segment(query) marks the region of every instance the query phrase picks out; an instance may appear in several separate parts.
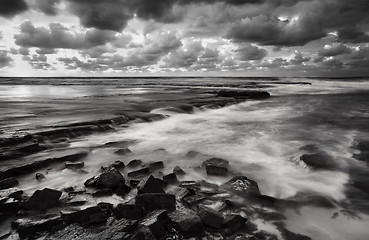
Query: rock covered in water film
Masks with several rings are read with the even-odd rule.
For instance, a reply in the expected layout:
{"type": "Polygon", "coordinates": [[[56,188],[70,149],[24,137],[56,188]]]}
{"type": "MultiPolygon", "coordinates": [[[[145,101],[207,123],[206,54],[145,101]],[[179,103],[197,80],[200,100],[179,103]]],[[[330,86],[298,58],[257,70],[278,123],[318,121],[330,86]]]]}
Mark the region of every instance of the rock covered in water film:
{"type": "Polygon", "coordinates": [[[67,168],[80,168],[84,167],[84,162],[82,161],[72,162],[69,161],[65,162],[66,169],[67,168]]]}
{"type": "Polygon", "coordinates": [[[318,152],[320,153],[309,154],[305,154],[300,157],[301,160],[308,166],[318,170],[336,170],[339,168],[338,165],[335,160],[331,156],[326,153],[322,152],[318,152]]]}
{"type": "Polygon", "coordinates": [[[223,176],[227,176],[228,174],[228,170],[229,162],[223,159],[219,158],[212,158],[203,162],[202,167],[205,167],[208,175],[223,176]]]}
{"type": "Polygon", "coordinates": [[[46,232],[50,231],[53,228],[63,224],[62,218],[60,216],[56,215],[46,215],[44,216],[36,216],[32,217],[20,218],[12,222],[12,227],[17,230],[18,233],[21,238],[31,237],[33,235],[37,233],[46,232]]]}
{"type": "Polygon", "coordinates": [[[11,178],[5,178],[7,179],[0,180],[0,190],[14,187],[18,185],[19,183],[17,179],[13,177],[9,177],[11,178]]]}
{"type": "Polygon", "coordinates": [[[173,173],[175,173],[177,175],[185,175],[186,174],[184,170],[178,166],[177,166],[173,169],[173,173]]]}
{"type": "Polygon", "coordinates": [[[129,148],[122,148],[124,149],[120,149],[114,152],[116,154],[121,155],[125,155],[132,152],[129,148]]]}
{"type": "Polygon", "coordinates": [[[136,159],[134,159],[130,161],[127,165],[127,167],[132,168],[134,168],[140,166],[142,164],[142,160],[136,159]]]}
{"type": "Polygon", "coordinates": [[[87,188],[88,187],[109,188],[114,189],[118,188],[120,185],[125,183],[125,180],[123,176],[118,170],[113,167],[110,168],[106,169],[104,172],[97,176],[91,178],[87,180],[84,184],[87,188]]]}
{"type": "Polygon", "coordinates": [[[260,191],[256,182],[244,176],[237,176],[220,186],[220,189],[223,190],[235,193],[236,194],[243,196],[258,196],[260,195],[260,191]]]}
{"type": "Polygon", "coordinates": [[[197,212],[203,223],[205,225],[208,227],[210,227],[216,229],[221,229],[223,225],[224,221],[223,215],[214,210],[206,207],[204,206],[199,206],[197,210],[197,212]]]}

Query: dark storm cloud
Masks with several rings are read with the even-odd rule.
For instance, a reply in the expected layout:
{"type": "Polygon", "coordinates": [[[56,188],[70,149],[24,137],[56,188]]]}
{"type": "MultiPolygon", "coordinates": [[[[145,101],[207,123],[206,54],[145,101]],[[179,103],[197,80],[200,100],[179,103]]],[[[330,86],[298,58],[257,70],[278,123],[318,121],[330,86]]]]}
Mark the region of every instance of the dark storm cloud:
{"type": "Polygon", "coordinates": [[[343,62],[337,59],[331,58],[327,59],[322,61],[322,66],[324,67],[336,69],[339,69],[343,67],[343,62]]]}
{"type": "Polygon", "coordinates": [[[365,32],[353,27],[351,28],[345,28],[338,31],[338,36],[339,40],[343,42],[358,43],[362,43],[369,42],[369,35],[365,33],[365,32]]]}
{"type": "Polygon", "coordinates": [[[13,61],[13,59],[9,56],[7,51],[3,50],[0,50],[0,68],[4,68],[12,65],[13,61]]]}
{"type": "Polygon", "coordinates": [[[325,33],[319,28],[315,28],[315,19],[308,16],[303,20],[297,21],[293,23],[289,21],[282,21],[275,17],[264,15],[259,15],[259,16],[247,18],[238,23],[232,24],[226,36],[228,38],[232,39],[237,42],[255,42],[262,45],[289,46],[295,46],[304,45],[310,41],[324,37],[325,33]]]}
{"type": "Polygon", "coordinates": [[[254,46],[250,44],[246,44],[237,49],[236,52],[239,58],[239,60],[243,61],[256,60],[260,60],[267,56],[267,52],[265,49],[254,46]]]}
{"type": "Polygon", "coordinates": [[[188,68],[192,66],[193,64],[197,62],[199,56],[203,50],[203,48],[200,41],[196,41],[191,43],[186,46],[186,48],[181,48],[176,51],[174,51],[169,54],[164,59],[165,67],[174,68],[188,68]]]}
{"type": "Polygon", "coordinates": [[[310,61],[311,58],[309,57],[304,57],[302,53],[299,52],[295,54],[294,58],[290,60],[290,64],[293,65],[300,65],[306,62],[310,61]]]}
{"type": "Polygon", "coordinates": [[[12,17],[24,11],[28,10],[28,6],[24,0],[0,0],[0,16],[8,17],[12,17]]]}
{"type": "Polygon", "coordinates": [[[356,49],[352,52],[351,57],[353,59],[369,59],[369,46],[367,47],[360,47],[356,49]]]}
{"type": "Polygon", "coordinates": [[[20,46],[27,47],[50,48],[48,49],[56,48],[79,49],[85,49],[104,44],[115,39],[115,33],[110,31],[106,31],[97,29],[91,29],[82,34],[70,32],[68,28],[59,23],[53,23],[49,24],[49,28],[39,27],[35,27],[31,22],[27,21],[21,24],[21,32],[14,36],[16,44],[20,46]]]}
{"type": "Polygon", "coordinates": [[[336,44],[326,46],[321,50],[317,53],[321,56],[329,57],[330,56],[335,56],[350,53],[352,52],[351,48],[350,48],[345,45],[341,43],[334,43],[336,44]]]}
{"type": "Polygon", "coordinates": [[[57,14],[58,10],[57,5],[62,1],[60,0],[36,0],[35,4],[36,8],[48,15],[49,15],[53,16],[57,14]]]}

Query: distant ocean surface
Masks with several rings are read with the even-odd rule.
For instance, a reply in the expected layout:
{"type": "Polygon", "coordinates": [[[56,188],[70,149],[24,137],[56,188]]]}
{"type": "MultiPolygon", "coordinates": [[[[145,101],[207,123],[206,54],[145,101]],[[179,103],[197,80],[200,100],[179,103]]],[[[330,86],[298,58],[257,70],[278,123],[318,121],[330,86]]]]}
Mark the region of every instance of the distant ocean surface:
{"type": "MultiPolygon", "coordinates": [[[[137,102],[144,101],[149,93],[184,87],[190,88],[261,89],[269,92],[272,97],[264,100],[252,100],[218,109],[198,109],[192,114],[173,112],[160,108],[151,111],[171,117],[153,122],[138,122],[113,132],[101,134],[97,133],[71,142],[66,148],[88,148],[111,141],[129,140],[137,143],[131,147],[137,158],[156,158],[168,162],[169,168],[179,163],[186,169],[201,165],[201,159],[195,158],[191,161],[184,157],[188,151],[195,151],[229,160],[234,171],[253,179],[258,183],[262,194],[284,199],[298,199],[305,201],[314,195],[332,200],[336,204],[335,208],[324,208],[306,205],[297,211],[288,208],[285,213],[287,217],[286,226],[292,231],[306,235],[316,240],[360,240],[369,239],[369,176],[368,159],[354,157],[364,153],[356,147],[361,143],[369,142],[369,78],[174,78],[83,78],[79,79],[59,78],[0,78],[0,138],[5,139],[17,135],[31,134],[52,126],[112,117],[118,112],[133,111],[137,102]],[[321,154],[329,164],[314,166],[314,162],[309,166],[300,157],[305,154],[321,154]],[[157,149],[165,149],[168,155],[151,154],[157,149]]],[[[82,183],[85,176],[60,171],[52,173],[54,177],[42,184],[49,187],[60,188],[65,184],[65,179],[82,183]]],[[[104,151],[96,150],[86,168],[91,169],[104,162],[109,162],[116,159],[104,151]]],[[[40,188],[31,181],[27,186],[30,192],[40,188]]],[[[210,181],[220,184],[224,180],[210,177],[210,181]]],[[[206,177],[193,172],[191,177],[201,179],[206,177]]],[[[6,167],[14,163],[7,161],[6,167]]],[[[5,164],[0,161],[0,169],[5,164]]]]}

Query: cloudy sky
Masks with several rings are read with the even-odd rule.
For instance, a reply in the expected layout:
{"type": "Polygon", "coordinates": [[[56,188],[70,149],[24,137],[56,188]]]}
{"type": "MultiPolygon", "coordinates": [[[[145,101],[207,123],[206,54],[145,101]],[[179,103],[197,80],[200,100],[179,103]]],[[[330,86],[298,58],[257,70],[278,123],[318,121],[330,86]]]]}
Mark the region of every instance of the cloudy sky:
{"type": "Polygon", "coordinates": [[[264,76],[357,76],[369,75],[369,0],[364,0],[0,0],[0,76],[99,76],[154,75],[264,76]]]}

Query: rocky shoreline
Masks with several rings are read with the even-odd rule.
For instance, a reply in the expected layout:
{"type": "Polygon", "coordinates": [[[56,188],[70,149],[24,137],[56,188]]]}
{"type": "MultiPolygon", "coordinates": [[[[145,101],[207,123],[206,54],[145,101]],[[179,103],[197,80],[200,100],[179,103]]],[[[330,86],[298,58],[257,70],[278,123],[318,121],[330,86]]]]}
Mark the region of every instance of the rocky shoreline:
{"type": "MultiPolygon", "coordinates": [[[[287,230],[282,222],[285,218],[281,212],[284,206],[294,206],[295,202],[277,199],[261,194],[257,183],[246,176],[235,175],[230,168],[230,163],[224,159],[210,157],[197,168],[210,176],[232,178],[219,185],[204,181],[183,180],[187,174],[179,165],[170,172],[162,172],[165,163],[161,161],[145,163],[137,159],[101,164],[101,173],[85,181],[83,188],[75,189],[72,182],[70,187],[62,189],[43,188],[28,196],[18,187],[17,177],[26,174],[32,174],[41,182],[45,175],[37,171],[56,163],[63,164],[67,168],[83,172],[85,158],[89,152],[64,152],[59,157],[51,157],[10,167],[0,171],[0,223],[12,222],[10,232],[0,237],[0,239],[94,239],[158,239],[218,239],[241,240],[248,239],[273,240],[277,239],[296,240],[306,240],[311,238],[287,230]],[[107,202],[101,202],[93,206],[87,204],[86,198],[110,197],[114,195],[121,198],[121,202],[115,205],[107,202]],[[255,218],[270,222],[275,226],[276,231],[270,232],[260,229],[254,222],[255,218]]],[[[72,139],[97,132],[114,131],[115,127],[139,120],[144,121],[156,120],[167,116],[144,113],[131,113],[107,119],[53,126],[51,130],[39,132],[28,135],[1,140],[1,160],[12,160],[52,149],[50,142],[57,144],[66,138],[72,139]]],[[[248,99],[262,99],[270,97],[269,93],[261,91],[221,90],[205,92],[206,96],[195,100],[188,99],[176,104],[177,111],[192,112],[194,107],[216,108],[244,101],[248,99]]],[[[129,148],[122,147],[114,153],[122,156],[132,152],[129,148]]],[[[101,147],[115,145],[120,147],[120,143],[110,142],[101,147]]],[[[188,158],[200,153],[188,152],[188,158]]],[[[318,199],[319,204],[330,204],[318,199]]]]}

